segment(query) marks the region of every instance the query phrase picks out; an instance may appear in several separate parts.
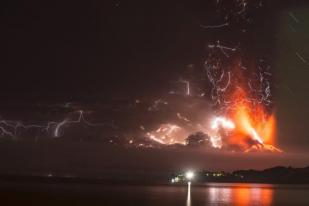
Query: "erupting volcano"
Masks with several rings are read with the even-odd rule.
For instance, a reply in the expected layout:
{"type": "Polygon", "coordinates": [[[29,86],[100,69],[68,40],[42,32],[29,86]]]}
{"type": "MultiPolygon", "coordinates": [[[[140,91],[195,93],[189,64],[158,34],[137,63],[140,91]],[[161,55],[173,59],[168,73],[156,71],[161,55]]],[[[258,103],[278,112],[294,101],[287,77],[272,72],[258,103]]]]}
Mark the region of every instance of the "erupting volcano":
{"type": "Polygon", "coordinates": [[[220,148],[233,149],[239,150],[247,152],[252,151],[259,151],[261,150],[275,152],[283,152],[271,144],[275,143],[276,126],[275,117],[274,113],[268,113],[263,105],[258,103],[249,101],[248,97],[243,89],[238,86],[232,96],[234,104],[228,110],[226,115],[229,119],[221,118],[217,118],[214,120],[212,128],[217,130],[217,132],[221,139],[221,143],[219,146],[220,148]]]}
{"type": "MultiPolygon", "coordinates": [[[[216,114],[211,120],[206,122],[200,118],[196,118],[197,113],[193,111],[200,111],[201,108],[194,108],[190,107],[190,111],[186,110],[180,112],[187,112],[188,118],[177,113],[177,120],[174,119],[173,123],[168,121],[158,126],[145,134],[150,140],[162,145],[172,145],[176,144],[183,145],[198,145],[219,150],[249,152],[257,151],[278,152],[283,152],[274,146],[276,135],[276,121],[270,91],[270,81],[264,76],[269,71],[261,71],[260,67],[258,72],[246,70],[242,71],[239,67],[232,67],[230,72],[224,72],[224,69],[212,65],[208,67],[211,74],[210,78],[214,88],[213,96],[216,102],[215,106],[211,108],[216,114]],[[253,73],[255,78],[249,75],[253,73]],[[226,80],[223,84],[224,78],[226,80]]],[[[193,102],[196,100],[191,96],[193,102]]]]}

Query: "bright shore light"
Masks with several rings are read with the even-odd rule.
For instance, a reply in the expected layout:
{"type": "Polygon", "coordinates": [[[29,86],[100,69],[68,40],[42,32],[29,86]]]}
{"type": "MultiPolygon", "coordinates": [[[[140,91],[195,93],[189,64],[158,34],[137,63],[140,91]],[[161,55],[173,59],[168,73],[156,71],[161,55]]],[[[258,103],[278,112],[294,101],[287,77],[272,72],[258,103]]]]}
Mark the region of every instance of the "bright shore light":
{"type": "Polygon", "coordinates": [[[194,172],[190,171],[186,172],[185,176],[187,180],[192,180],[194,177],[194,172]]]}

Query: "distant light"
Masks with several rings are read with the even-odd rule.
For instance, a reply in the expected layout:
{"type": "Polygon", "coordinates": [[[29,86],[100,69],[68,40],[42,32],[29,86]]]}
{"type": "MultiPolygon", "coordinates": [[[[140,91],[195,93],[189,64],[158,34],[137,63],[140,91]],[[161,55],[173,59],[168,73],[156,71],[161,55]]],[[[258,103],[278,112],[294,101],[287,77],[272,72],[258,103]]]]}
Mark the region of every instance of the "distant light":
{"type": "Polygon", "coordinates": [[[179,182],[179,180],[180,182],[179,177],[175,177],[174,181],[177,182],[179,182]]]}
{"type": "Polygon", "coordinates": [[[187,171],[185,175],[186,179],[191,180],[194,178],[194,172],[190,171],[188,171],[188,173],[187,171]]]}

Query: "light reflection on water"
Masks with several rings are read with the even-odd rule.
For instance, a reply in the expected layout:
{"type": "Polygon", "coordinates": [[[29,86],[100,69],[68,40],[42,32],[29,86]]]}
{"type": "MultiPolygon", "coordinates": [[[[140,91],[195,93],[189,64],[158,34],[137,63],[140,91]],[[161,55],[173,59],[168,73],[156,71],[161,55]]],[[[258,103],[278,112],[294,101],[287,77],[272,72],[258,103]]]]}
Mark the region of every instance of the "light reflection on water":
{"type": "Polygon", "coordinates": [[[245,205],[250,205],[253,203],[257,205],[261,205],[268,206],[272,205],[273,193],[273,192],[272,188],[266,187],[257,186],[250,184],[241,184],[240,186],[234,187],[215,187],[210,186],[206,191],[206,195],[209,199],[206,201],[221,204],[245,205]]]}
{"type": "Polygon", "coordinates": [[[186,206],[191,206],[191,182],[188,182],[187,195],[186,206]]]}
{"type": "Polygon", "coordinates": [[[202,196],[202,191],[204,194],[204,198],[206,198],[206,204],[209,203],[220,205],[237,205],[241,206],[252,205],[258,205],[269,206],[273,205],[273,196],[274,196],[273,192],[274,188],[270,185],[243,184],[222,184],[224,185],[213,184],[205,185],[205,187],[197,186],[193,185],[193,187],[189,181],[187,188],[186,206],[190,206],[195,205],[194,197],[198,198],[202,196]],[[193,192],[193,204],[191,198],[192,194],[193,192]]]}

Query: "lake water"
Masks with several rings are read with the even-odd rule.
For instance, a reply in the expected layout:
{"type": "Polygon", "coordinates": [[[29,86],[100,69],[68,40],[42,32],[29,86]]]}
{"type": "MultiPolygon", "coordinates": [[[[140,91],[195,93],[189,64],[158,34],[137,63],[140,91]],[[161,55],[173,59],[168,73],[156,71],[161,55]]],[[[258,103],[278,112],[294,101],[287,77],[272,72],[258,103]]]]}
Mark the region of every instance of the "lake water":
{"type": "Polygon", "coordinates": [[[289,205],[293,206],[300,205],[309,206],[309,185],[282,185],[260,184],[221,183],[211,183],[203,185],[185,185],[179,186],[175,185],[159,186],[129,186],[93,184],[26,184],[22,184],[0,183],[0,197],[1,205],[45,205],[85,205],[118,206],[122,205],[127,206],[147,205],[152,206],[187,206],[214,205],[220,206],[231,205],[239,206],[252,205],[257,206],[261,205],[268,206],[276,205],[280,206],[289,205]]]}

